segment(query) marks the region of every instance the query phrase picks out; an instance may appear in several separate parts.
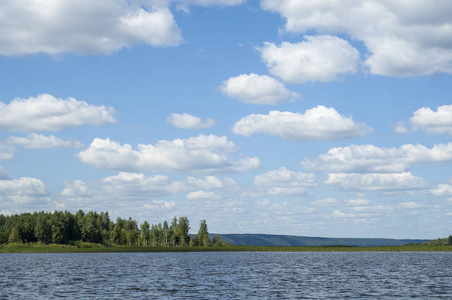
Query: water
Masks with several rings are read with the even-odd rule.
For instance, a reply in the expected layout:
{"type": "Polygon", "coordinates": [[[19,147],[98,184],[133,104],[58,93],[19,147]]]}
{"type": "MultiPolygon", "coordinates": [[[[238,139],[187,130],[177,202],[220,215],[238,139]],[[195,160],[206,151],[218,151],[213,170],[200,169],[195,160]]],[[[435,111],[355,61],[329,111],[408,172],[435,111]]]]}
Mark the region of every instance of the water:
{"type": "Polygon", "coordinates": [[[52,299],[56,298],[97,299],[186,299],[190,298],[201,299],[331,299],[354,298],[389,299],[400,298],[441,299],[452,299],[452,253],[387,252],[291,253],[269,253],[257,252],[223,253],[107,253],[85,254],[0,254],[0,299],[52,299]]]}

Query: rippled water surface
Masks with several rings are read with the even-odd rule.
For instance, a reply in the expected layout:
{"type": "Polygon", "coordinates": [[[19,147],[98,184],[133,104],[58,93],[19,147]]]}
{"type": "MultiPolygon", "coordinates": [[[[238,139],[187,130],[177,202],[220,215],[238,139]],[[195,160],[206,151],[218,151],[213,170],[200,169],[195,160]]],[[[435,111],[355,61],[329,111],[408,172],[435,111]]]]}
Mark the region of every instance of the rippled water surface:
{"type": "Polygon", "coordinates": [[[113,253],[79,254],[0,254],[0,299],[50,299],[63,297],[81,299],[163,299],[168,298],[185,299],[189,298],[204,299],[325,299],[355,298],[392,299],[396,298],[445,299],[452,299],[452,253],[382,252],[296,253],[264,253],[260,252],[226,253],[113,253]]]}

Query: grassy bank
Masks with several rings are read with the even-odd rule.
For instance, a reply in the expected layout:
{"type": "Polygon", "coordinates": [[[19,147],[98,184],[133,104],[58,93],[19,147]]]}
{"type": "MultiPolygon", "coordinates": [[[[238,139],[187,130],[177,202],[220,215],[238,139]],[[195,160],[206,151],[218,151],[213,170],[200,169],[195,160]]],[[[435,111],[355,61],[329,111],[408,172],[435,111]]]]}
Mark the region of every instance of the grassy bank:
{"type": "Polygon", "coordinates": [[[233,246],[211,247],[129,247],[125,246],[109,247],[105,247],[98,245],[85,245],[85,247],[80,247],[68,245],[54,245],[32,244],[9,244],[0,246],[0,253],[104,253],[139,252],[365,252],[372,251],[376,252],[385,251],[399,252],[432,251],[443,251],[452,252],[452,246],[422,245],[387,246],[381,247],[356,247],[344,246],[294,247],[272,246],[233,246]]]}

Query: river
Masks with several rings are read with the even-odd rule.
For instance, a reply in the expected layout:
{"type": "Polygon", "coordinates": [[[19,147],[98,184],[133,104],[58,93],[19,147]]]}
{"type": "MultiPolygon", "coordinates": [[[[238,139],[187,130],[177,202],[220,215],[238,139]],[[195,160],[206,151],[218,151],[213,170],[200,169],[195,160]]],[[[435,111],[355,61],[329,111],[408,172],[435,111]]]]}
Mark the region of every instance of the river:
{"type": "Polygon", "coordinates": [[[0,254],[0,299],[56,299],[60,298],[77,299],[198,299],[348,299],[387,299],[404,298],[435,299],[452,299],[452,252],[337,252],[329,253],[291,252],[233,252],[208,252],[206,253],[111,253],[37,254],[0,254]]]}

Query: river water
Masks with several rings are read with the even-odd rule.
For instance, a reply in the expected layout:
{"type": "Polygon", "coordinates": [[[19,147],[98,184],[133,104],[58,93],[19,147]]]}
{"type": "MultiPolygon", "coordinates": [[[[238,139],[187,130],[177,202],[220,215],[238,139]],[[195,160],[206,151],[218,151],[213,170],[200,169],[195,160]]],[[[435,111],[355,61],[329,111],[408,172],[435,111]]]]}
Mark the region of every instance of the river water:
{"type": "Polygon", "coordinates": [[[340,299],[344,298],[373,299],[416,298],[423,299],[452,299],[452,252],[345,252],[323,253],[292,252],[288,253],[244,252],[235,253],[221,252],[209,252],[207,253],[130,253],[60,254],[0,254],[0,299],[53,299],[57,298],[80,299],[281,299],[340,299]]]}

